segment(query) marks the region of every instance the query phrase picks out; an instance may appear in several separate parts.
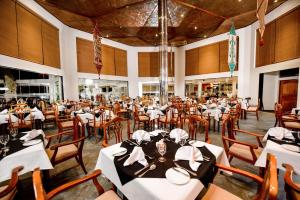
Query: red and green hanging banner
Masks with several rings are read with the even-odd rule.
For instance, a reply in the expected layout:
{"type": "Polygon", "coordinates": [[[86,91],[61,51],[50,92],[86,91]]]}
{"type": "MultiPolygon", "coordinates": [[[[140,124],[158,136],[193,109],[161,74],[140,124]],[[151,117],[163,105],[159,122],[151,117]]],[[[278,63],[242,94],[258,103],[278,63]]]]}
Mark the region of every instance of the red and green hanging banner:
{"type": "Polygon", "coordinates": [[[229,32],[228,47],[228,65],[230,70],[230,74],[232,77],[236,64],[237,57],[236,59],[237,53],[237,38],[235,28],[233,23],[232,25],[229,32]]]}
{"type": "Polygon", "coordinates": [[[100,31],[98,26],[98,22],[96,21],[94,22],[95,26],[93,32],[93,37],[94,55],[94,63],[96,66],[99,77],[100,80],[100,77],[101,71],[103,64],[102,66],[102,61],[101,40],[102,39],[100,35],[100,31]]]}
{"type": "Polygon", "coordinates": [[[259,24],[260,40],[260,46],[263,46],[264,45],[263,34],[264,36],[265,24],[265,16],[267,9],[268,4],[268,0],[257,0],[257,10],[256,14],[258,19],[259,24]]]}

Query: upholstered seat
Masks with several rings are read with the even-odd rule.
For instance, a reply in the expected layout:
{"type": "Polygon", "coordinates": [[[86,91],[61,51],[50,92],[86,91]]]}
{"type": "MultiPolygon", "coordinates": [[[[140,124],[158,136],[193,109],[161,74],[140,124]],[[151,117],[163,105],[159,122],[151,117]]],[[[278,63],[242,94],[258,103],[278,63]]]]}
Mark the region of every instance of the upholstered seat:
{"type": "MultiPolygon", "coordinates": [[[[250,147],[248,146],[235,143],[234,144],[230,146],[229,151],[229,153],[232,153],[243,157],[250,160],[253,160],[253,157],[250,150],[250,147]]],[[[258,149],[254,149],[254,152],[257,157],[260,155],[263,149],[264,148],[258,147],[258,149]]]]}
{"type": "Polygon", "coordinates": [[[146,116],[140,115],[142,116],[138,116],[140,122],[141,121],[148,121],[150,118],[147,116],[146,116]]]}
{"type": "Polygon", "coordinates": [[[298,122],[284,122],[284,126],[287,128],[296,129],[300,129],[300,123],[298,122]]]}
{"type": "Polygon", "coordinates": [[[202,199],[203,200],[218,200],[222,199],[231,200],[241,200],[241,198],[240,198],[216,185],[212,184],[211,183],[208,189],[208,190],[202,199]]]}
{"type": "MultiPolygon", "coordinates": [[[[14,199],[15,193],[16,195],[17,190],[15,187],[13,190],[9,192],[6,196],[1,198],[1,200],[10,200],[14,199]]],[[[9,186],[7,185],[2,186],[0,188],[0,192],[5,191],[3,190],[9,186]]]]}
{"type": "Polygon", "coordinates": [[[60,123],[60,124],[62,128],[66,128],[73,127],[73,121],[64,121],[60,123]]]}
{"type": "Polygon", "coordinates": [[[95,199],[96,200],[121,200],[121,199],[113,190],[109,190],[105,192],[95,199]]]}
{"type": "Polygon", "coordinates": [[[246,110],[250,112],[255,112],[257,109],[257,107],[250,107],[246,110]]]}
{"type": "MultiPolygon", "coordinates": [[[[77,154],[78,153],[78,149],[76,145],[72,144],[70,144],[68,145],[59,147],[56,155],[55,160],[57,162],[63,160],[64,158],[71,157],[77,154]]],[[[46,149],[47,154],[49,158],[53,158],[52,157],[54,153],[54,150],[48,149],[46,149]]]]}
{"type": "Polygon", "coordinates": [[[54,115],[45,115],[45,118],[46,120],[51,119],[55,119],[57,117],[54,115]]]}
{"type": "Polygon", "coordinates": [[[283,115],[282,118],[282,120],[295,120],[295,117],[286,115],[283,115]]]}
{"type": "MultiPolygon", "coordinates": [[[[170,120],[172,122],[176,122],[177,121],[177,117],[175,117],[171,119],[169,118],[167,118],[167,123],[170,123],[170,120]]],[[[162,122],[166,122],[166,116],[163,116],[159,118],[159,121],[162,122]]]]}
{"type": "Polygon", "coordinates": [[[32,124],[32,122],[28,120],[26,121],[22,121],[25,123],[20,124],[22,123],[16,122],[11,123],[11,124],[14,128],[22,126],[31,126],[32,124]]]}

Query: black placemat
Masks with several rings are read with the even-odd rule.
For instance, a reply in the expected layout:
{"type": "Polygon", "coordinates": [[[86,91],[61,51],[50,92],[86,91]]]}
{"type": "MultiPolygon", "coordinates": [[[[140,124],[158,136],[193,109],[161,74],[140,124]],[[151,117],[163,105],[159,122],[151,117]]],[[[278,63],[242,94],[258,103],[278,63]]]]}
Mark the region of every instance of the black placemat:
{"type": "MultiPolygon", "coordinates": [[[[7,153],[6,151],[6,156],[7,156],[16,152],[24,149],[28,147],[31,147],[29,146],[23,146],[23,141],[22,141],[18,138],[20,138],[27,134],[25,133],[20,133],[16,136],[17,140],[11,140],[12,138],[12,136],[10,136],[10,139],[6,146],[9,147],[9,151],[7,153]]],[[[32,140],[35,139],[41,139],[43,143],[44,141],[44,139],[42,135],[38,135],[38,136],[32,139],[32,140]]],[[[2,154],[0,156],[0,160],[4,159],[3,158],[4,151],[3,153],[2,151],[2,154]]],[[[4,145],[0,145],[0,148],[4,147],[2,146],[4,145]]]]}
{"type": "MultiPolygon", "coordinates": [[[[177,149],[181,147],[180,145],[170,141],[165,141],[167,145],[167,151],[164,157],[168,160],[162,163],[157,160],[161,156],[157,151],[156,144],[162,137],[160,136],[152,137],[152,141],[146,144],[142,144],[141,146],[145,154],[156,158],[152,160],[146,156],[148,163],[155,162],[156,166],[156,169],[152,171],[148,171],[142,178],[165,178],[165,173],[169,168],[176,167],[173,161],[174,160],[177,149]]],[[[209,183],[213,181],[214,176],[217,172],[217,168],[215,166],[216,159],[214,155],[204,146],[204,147],[197,148],[201,151],[202,155],[210,158],[210,161],[203,161],[199,167],[197,171],[197,176],[189,175],[193,178],[197,178],[207,187],[209,183]]],[[[126,160],[128,156],[120,161],[117,160],[122,156],[116,156],[114,159],[114,163],[120,180],[123,185],[134,179],[138,177],[138,175],[134,175],[135,172],[143,168],[144,166],[137,162],[136,162],[131,165],[124,167],[123,165],[126,160]]],[[[127,152],[129,155],[132,151],[135,146],[131,145],[126,142],[121,143],[121,147],[125,147],[128,151],[127,152]]],[[[179,165],[187,169],[192,170],[189,166],[189,161],[179,160],[181,161],[176,161],[179,165]]]]}
{"type": "MultiPolygon", "coordinates": [[[[296,146],[300,147],[300,142],[297,140],[292,140],[288,138],[284,138],[281,140],[277,139],[274,137],[269,135],[268,138],[268,140],[272,140],[271,141],[276,143],[280,145],[285,144],[293,145],[296,146]]],[[[292,133],[295,139],[296,137],[297,139],[297,132],[292,132],[292,133]]],[[[300,153],[299,151],[298,153],[300,153]]]]}

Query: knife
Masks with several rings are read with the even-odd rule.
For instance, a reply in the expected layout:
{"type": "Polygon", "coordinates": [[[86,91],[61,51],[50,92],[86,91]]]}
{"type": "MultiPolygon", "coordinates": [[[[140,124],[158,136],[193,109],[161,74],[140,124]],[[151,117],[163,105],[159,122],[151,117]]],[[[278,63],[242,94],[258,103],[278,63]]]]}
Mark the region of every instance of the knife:
{"type": "Polygon", "coordinates": [[[175,171],[180,173],[188,177],[189,177],[189,175],[181,171],[174,167],[172,167],[173,171],[174,169],[175,171]]]}
{"type": "Polygon", "coordinates": [[[137,175],[138,174],[147,168],[152,164],[155,162],[153,162],[151,163],[146,165],[146,166],[139,170],[134,173],[134,175],[137,175]]]}
{"type": "Polygon", "coordinates": [[[185,170],[194,176],[198,176],[197,175],[196,173],[189,170],[181,166],[174,161],[175,166],[181,168],[185,170]]]}

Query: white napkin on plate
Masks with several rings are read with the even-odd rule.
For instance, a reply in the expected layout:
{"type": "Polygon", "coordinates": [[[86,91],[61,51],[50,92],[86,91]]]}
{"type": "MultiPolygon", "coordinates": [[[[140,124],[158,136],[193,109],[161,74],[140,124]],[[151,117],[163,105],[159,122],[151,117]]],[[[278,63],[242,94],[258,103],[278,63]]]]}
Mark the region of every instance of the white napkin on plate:
{"type": "Polygon", "coordinates": [[[187,139],[189,137],[187,132],[185,130],[178,128],[174,129],[170,132],[170,138],[175,138],[175,142],[178,143],[182,138],[186,138],[187,139]]]}
{"type": "Polygon", "coordinates": [[[263,141],[267,141],[268,135],[275,137],[277,139],[282,140],[284,138],[288,138],[294,140],[295,138],[293,136],[291,131],[285,128],[281,127],[273,127],[272,129],[271,127],[265,135],[263,139],[263,141]]]}
{"type": "Polygon", "coordinates": [[[205,105],[201,105],[202,109],[206,109],[207,111],[207,106],[205,105]]]}
{"type": "Polygon", "coordinates": [[[139,142],[142,141],[149,141],[151,140],[150,135],[149,133],[143,130],[138,130],[134,132],[132,136],[132,139],[138,140],[139,142]]]}
{"type": "Polygon", "coordinates": [[[22,132],[24,133],[28,133],[19,139],[22,140],[24,140],[26,142],[35,138],[39,135],[42,135],[45,139],[45,135],[43,131],[44,130],[38,129],[40,130],[33,129],[33,130],[26,132],[22,132]]]}
{"type": "Polygon", "coordinates": [[[9,110],[5,109],[1,111],[0,114],[7,114],[9,112],[7,111],[9,110]]]}
{"type": "Polygon", "coordinates": [[[157,135],[161,133],[162,132],[166,132],[163,130],[155,130],[151,132],[149,132],[150,136],[159,136],[157,135]]]}
{"type": "Polygon", "coordinates": [[[30,110],[33,112],[39,111],[38,110],[38,109],[39,108],[35,107],[34,108],[30,110]]]}
{"type": "Polygon", "coordinates": [[[148,163],[146,159],[145,160],[145,155],[142,149],[142,147],[139,147],[135,146],[129,157],[124,163],[123,165],[126,166],[130,165],[137,161],[144,166],[146,166],[148,163]]]}
{"type": "Polygon", "coordinates": [[[193,171],[197,171],[201,163],[195,161],[203,161],[203,157],[201,152],[200,151],[200,150],[195,147],[191,146],[183,146],[178,149],[175,155],[175,161],[180,160],[187,160],[189,161],[189,165],[193,171]]]}

